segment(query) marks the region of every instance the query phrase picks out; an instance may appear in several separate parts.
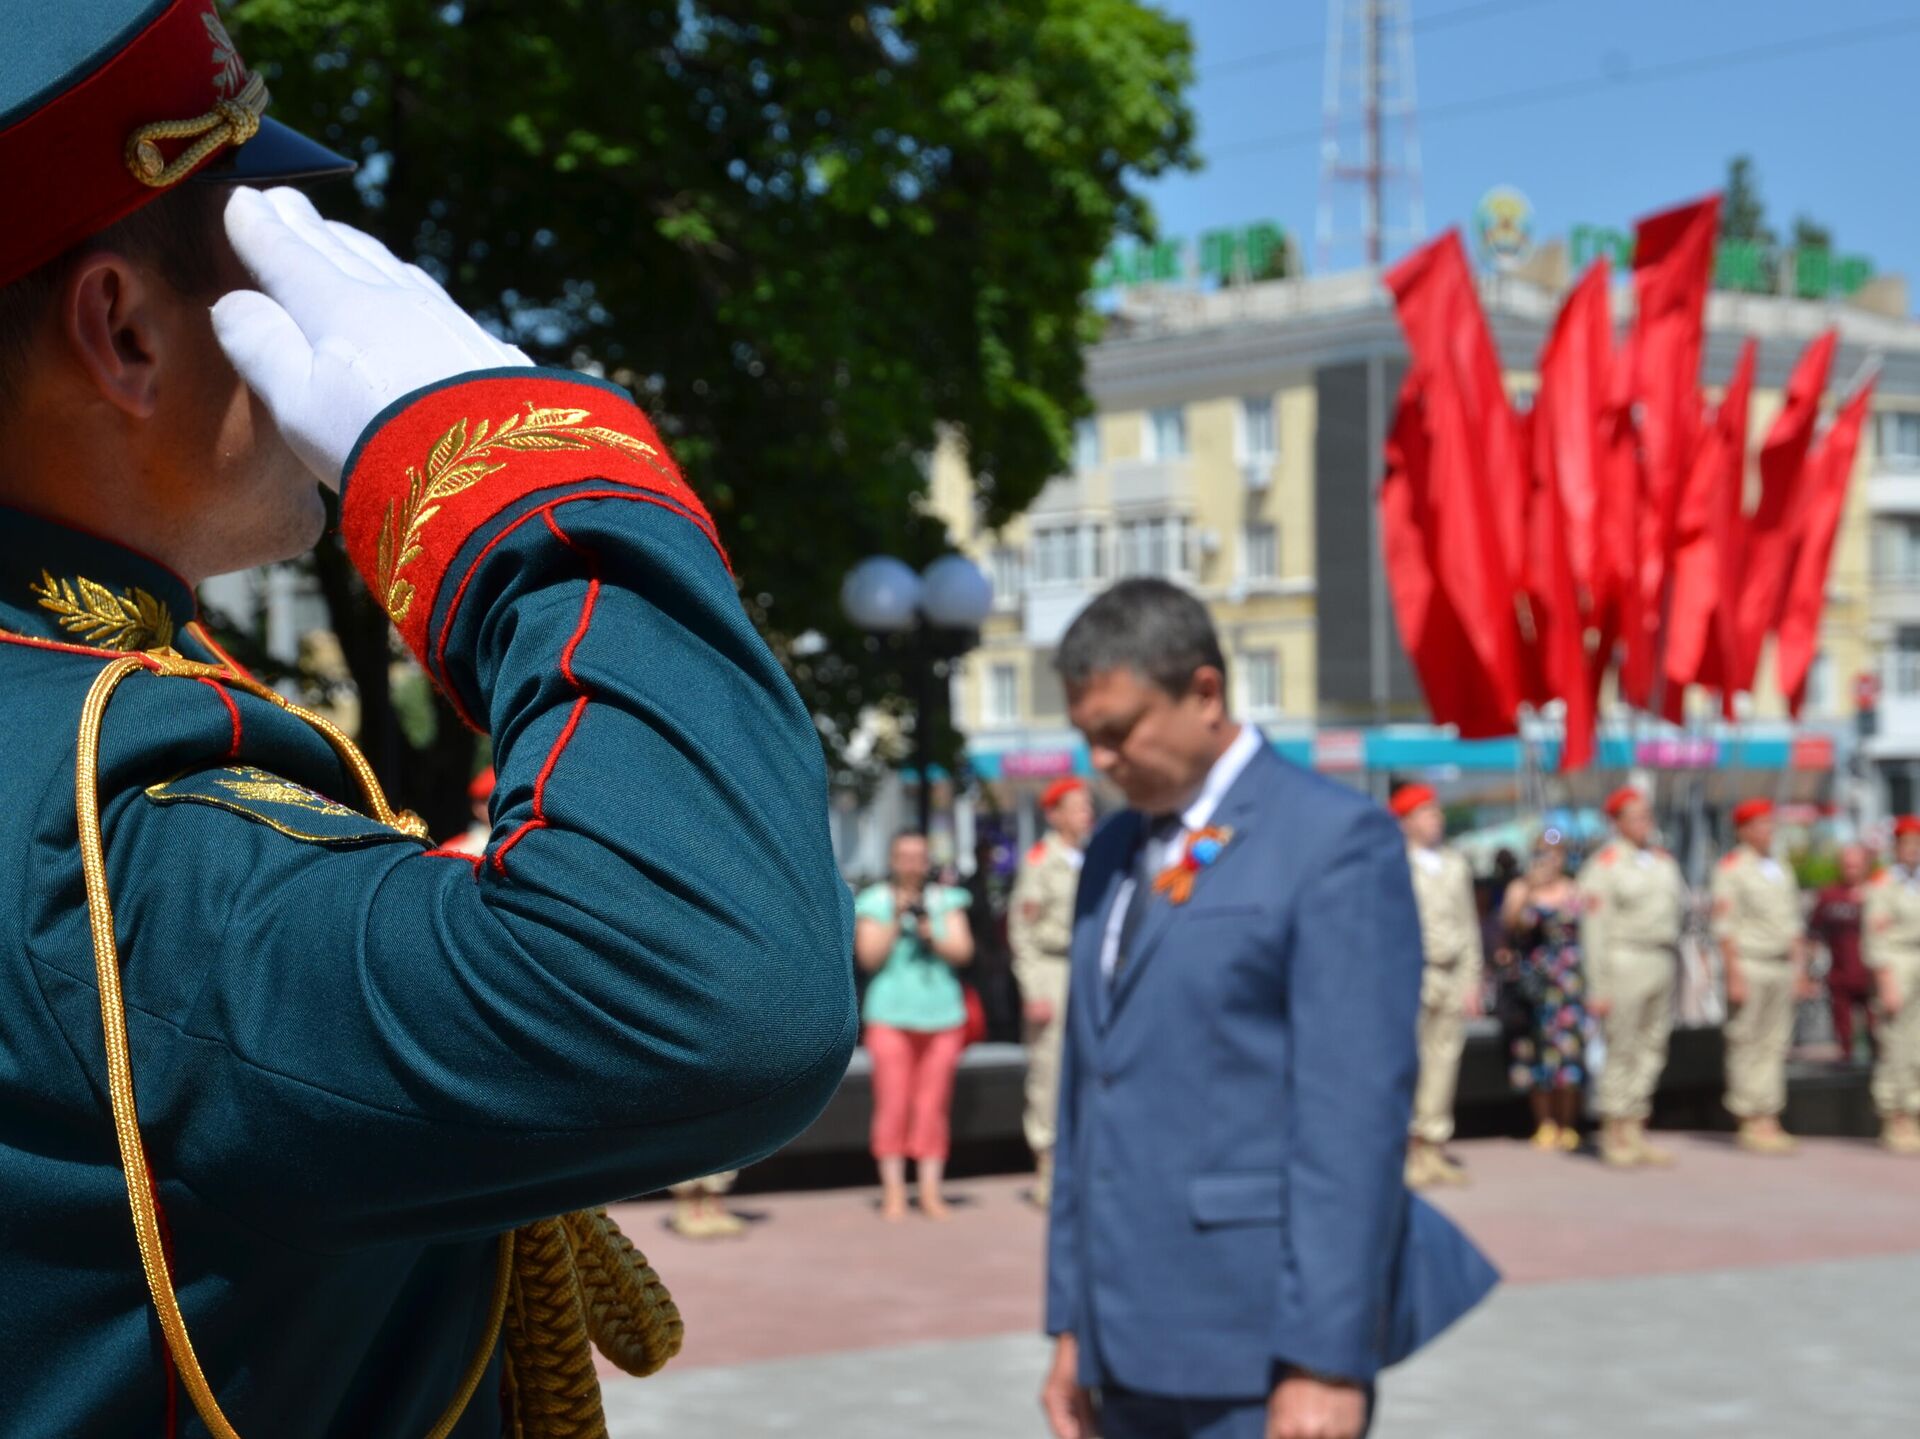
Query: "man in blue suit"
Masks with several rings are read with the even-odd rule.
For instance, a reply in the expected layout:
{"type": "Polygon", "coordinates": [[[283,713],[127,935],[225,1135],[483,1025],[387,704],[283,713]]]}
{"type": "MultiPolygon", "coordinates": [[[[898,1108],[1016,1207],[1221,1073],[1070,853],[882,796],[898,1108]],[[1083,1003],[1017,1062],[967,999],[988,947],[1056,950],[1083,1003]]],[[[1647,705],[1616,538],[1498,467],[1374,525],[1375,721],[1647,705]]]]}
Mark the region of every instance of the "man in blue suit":
{"type": "Polygon", "coordinates": [[[1094,765],[1123,791],[1132,807],[1103,824],[1089,846],[1076,906],[1048,1261],[1047,1331],[1058,1339],[1042,1402],[1058,1439],[1357,1439],[1369,1425],[1374,1378],[1480,1301],[1497,1277],[1472,1244],[1403,1187],[1404,1147],[1414,1085],[1422,948],[1402,838],[1392,819],[1365,796],[1282,761],[1256,730],[1229,717],[1224,658],[1203,605],[1163,580],[1119,582],[1086,609],[1066,633],[1055,661],[1094,765]]]}

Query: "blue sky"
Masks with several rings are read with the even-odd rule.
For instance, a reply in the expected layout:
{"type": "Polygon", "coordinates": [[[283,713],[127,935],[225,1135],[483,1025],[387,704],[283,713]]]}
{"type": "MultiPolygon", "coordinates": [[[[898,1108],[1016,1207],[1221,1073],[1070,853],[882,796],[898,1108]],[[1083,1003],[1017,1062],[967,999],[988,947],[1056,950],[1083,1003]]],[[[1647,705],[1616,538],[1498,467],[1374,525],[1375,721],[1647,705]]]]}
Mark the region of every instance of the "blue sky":
{"type": "MultiPolygon", "coordinates": [[[[1870,257],[1877,270],[1905,273],[1920,291],[1920,161],[1913,138],[1920,125],[1920,5],[1911,0],[1420,0],[1411,0],[1428,233],[1469,222],[1479,198],[1495,183],[1516,186],[1532,201],[1538,238],[1563,235],[1578,222],[1626,228],[1633,217],[1720,187],[1730,155],[1752,155],[1771,224],[1783,232],[1803,210],[1833,228],[1838,252],[1870,257]],[[1564,85],[1571,93],[1474,112],[1472,101],[1564,85]],[[1747,63],[1724,64],[1721,58],[1742,50],[1765,52],[1747,63]],[[1694,72],[1662,79],[1657,70],[1695,61],[1694,72]],[[1833,43],[1843,35],[1880,28],[1865,42],[1833,43]]],[[[1166,237],[1191,237],[1208,228],[1270,218],[1299,237],[1311,266],[1317,202],[1326,0],[1162,0],[1162,8],[1188,21],[1195,38],[1199,76],[1194,94],[1205,169],[1148,186],[1166,237]],[[1249,62],[1269,52],[1300,49],[1304,54],[1262,65],[1249,62]]]]}

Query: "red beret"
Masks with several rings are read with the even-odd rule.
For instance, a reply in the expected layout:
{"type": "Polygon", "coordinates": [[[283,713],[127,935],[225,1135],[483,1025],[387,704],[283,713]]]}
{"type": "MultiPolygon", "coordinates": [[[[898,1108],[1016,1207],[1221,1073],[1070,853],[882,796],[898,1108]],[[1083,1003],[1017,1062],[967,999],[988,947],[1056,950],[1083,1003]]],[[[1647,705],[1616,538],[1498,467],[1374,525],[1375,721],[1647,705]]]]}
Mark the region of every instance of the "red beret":
{"type": "Polygon", "coordinates": [[[1774,807],[1771,800],[1763,797],[1756,797],[1744,801],[1735,807],[1732,813],[1733,821],[1736,827],[1742,827],[1756,819],[1772,814],[1774,807]]]}
{"type": "Polygon", "coordinates": [[[1389,806],[1395,816],[1404,818],[1420,808],[1437,802],[1437,794],[1429,785],[1415,783],[1402,786],[1393,792],[1389,806]]]}
{"type": "Polygon", "coordinates": [[[1893,834],[1897,838],[1909,835],[1920,834],[1920,818],[1913,815],[1906,815],[1896,818],[1893,827],[1893,834]]]}
{"type": "Polygon", "coordinates": [[[1606,799],[1603,806],[1604,812],[1609,818],[1617,818],[1627,806],[1643,798],[1639,790],[1630,786],[1615,789],[1606,799]]]}
{"type": "Polygon", "coordinates": [[[496,772],[490,765],[470,782],[467,793],[470,800],[477,802],[491,797],[496,785],[496,772]]]}
{"type": "Polygon", "coordinates": [[[1052,782],[1043,792],[1041,798],[1041,807],[1045,810],[1051,810],[1073,792],[1085,790],[1086,786],[1084,781],[1076,777],[1063,777],[1052,782]]]}

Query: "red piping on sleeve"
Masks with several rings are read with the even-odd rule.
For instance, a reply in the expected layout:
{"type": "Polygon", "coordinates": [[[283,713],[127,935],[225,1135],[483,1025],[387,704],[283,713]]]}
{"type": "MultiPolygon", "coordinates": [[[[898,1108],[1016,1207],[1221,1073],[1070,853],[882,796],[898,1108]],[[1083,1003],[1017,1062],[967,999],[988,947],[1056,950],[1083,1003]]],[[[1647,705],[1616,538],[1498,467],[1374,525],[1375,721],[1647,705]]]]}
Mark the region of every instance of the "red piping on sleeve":
{"type": "Polygon", "coordinates": [[[553,517],[551,505],[538,511],[555,537],[568,548],[583,556],[589,565],[589,583],[576,629],[562,652],[559,664],[561,674],[576,695],[566,723],[547,757],[537,778],[533,798],[533,816],[514,830],[492,853],[491,864],[496,872],[504,875],[506,854],[526,835],[547,825],[544,792],[562,754],[576,733],[588,703],[589,693],[573,669],[574,654],[588,631],[600,590],[599,566],[595,557],[565,534],[553,517]]]}
{"type": "Polygon", "coordinates": [[[223,685],[209,677],[197,676],[198,681],[214,691],[218,695],[229,714],[231,730],[231,743],[226,757],[230,760],[238,759],[241,751],[243,730],[241,716],[237,706],[223,685]]]}
{"type": "MultiPolygon", "coordinates": [[[[446,678],[445,657],[451,631],[467,590],[481,564],[492,550],[525,523],[548,514],[560,505],[578,500],[617,499],[651,503],[691,521],[717,545],[712,533],[699,517],[665,497],[624,488],[569,493],[516,518],[489,541],[469,565],[456,588],[430,655],[424,657],[462,722],[477,732],[484,732],[481,725],[468,713],[460,696],[446,678]]],[[[579,553],[582,548],[562,535],[561,540],[579,553]]]]}

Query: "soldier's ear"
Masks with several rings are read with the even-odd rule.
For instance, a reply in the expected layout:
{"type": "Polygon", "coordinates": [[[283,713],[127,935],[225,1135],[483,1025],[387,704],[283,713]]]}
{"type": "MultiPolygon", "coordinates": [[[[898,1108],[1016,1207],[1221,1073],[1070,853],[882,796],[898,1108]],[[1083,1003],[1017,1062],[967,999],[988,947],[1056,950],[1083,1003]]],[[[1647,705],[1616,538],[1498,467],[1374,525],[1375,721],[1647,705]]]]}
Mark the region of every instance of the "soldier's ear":
{"type": "Polygon", "coordinates": [[[158,408],[161,362],[169,347],[166,329],[166,309],[160,289],[144,269],[113,251],[98,251],[76,261],[60,290],[59,327],[69,358],[88,386],[101,398],[134,419],[151,419],[158,408]]]}

